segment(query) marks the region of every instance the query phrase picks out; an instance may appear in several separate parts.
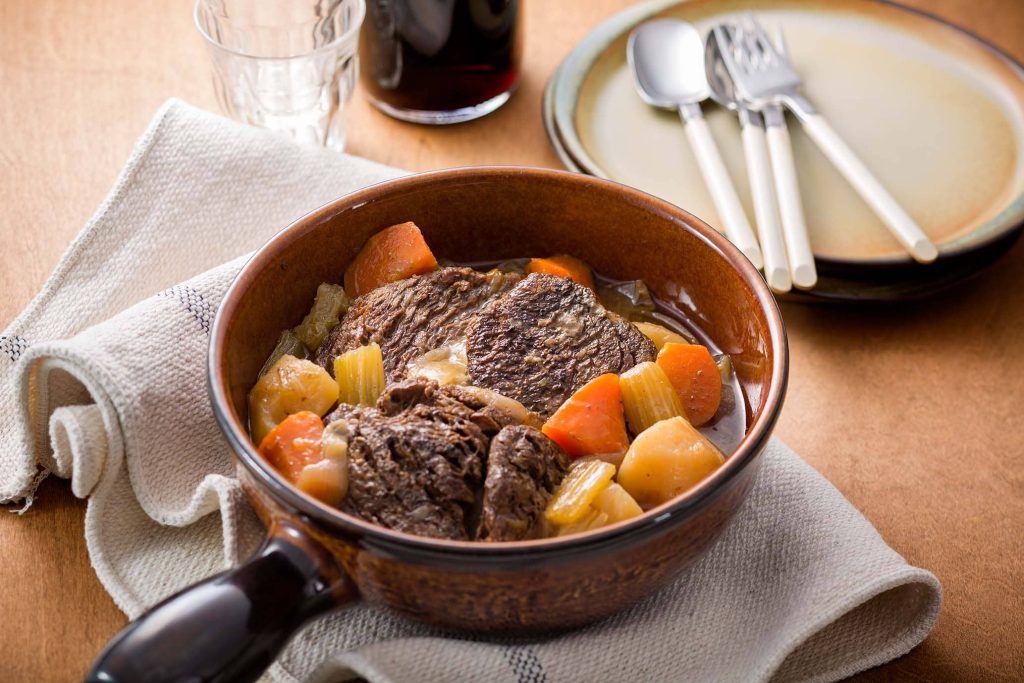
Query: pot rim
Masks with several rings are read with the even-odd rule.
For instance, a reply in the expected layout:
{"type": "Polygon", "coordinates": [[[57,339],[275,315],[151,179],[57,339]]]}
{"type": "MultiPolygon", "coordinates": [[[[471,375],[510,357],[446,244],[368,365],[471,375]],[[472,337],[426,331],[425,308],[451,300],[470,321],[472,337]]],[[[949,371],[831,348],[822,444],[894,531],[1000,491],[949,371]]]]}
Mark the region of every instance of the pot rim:
{"type": "Polygon", "coordinates": [[[342,537],[351,537],[393,552],[406,552],[423,558],[446,559],[458,558],[478,560],[554,556],[631,543],[665,531],[684,520],[725,489],[727,484],[756,459],[772,432],[780,412],[788,380],[788,344],[782,316],[775,299],[759,272],[725,237],[686,210],[621,183],[564,171],[522,166],[472,166],[417,173],[378,183],[335,199],[301,217],[273,236],[244,264],[223,297],[211,329],[207,371],[208,393],[219,425],[235,455],[257,484],[286,506],[297,511],[305,520],[342,537]],[[454,180],[486,182],[511,176],[523,176],[619,194],[622,200],[645,209],[695,234],[707,246],[735,269],[764,312],[774,353],[769,389],[762,397],[764,407],[737,447],[726,458],[725,463],[693,489],[635,518],[576,535],[532,540],[496,542],[461,541],[424,537],[382,527],[321,503],[288,484],[260,457],[243,425],[234,417],[224,376],[223,350],[229,324],[253,279],[281,249],[339,213],[374,202],[383,193],[423,190],[445,185],[454,180]]]}

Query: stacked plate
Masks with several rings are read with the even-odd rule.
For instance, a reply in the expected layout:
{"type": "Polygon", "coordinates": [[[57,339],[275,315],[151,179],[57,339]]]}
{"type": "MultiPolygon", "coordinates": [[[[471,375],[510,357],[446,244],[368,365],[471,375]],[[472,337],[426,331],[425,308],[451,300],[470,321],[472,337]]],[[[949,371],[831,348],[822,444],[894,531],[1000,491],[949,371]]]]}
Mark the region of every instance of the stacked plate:
{"type": "MultiPolygon", "coordinates": [[[[626,59],[628,33],[645,20],[672,17],[690,22],[704,33],[711,24],[742,12],[755,12],[762,24],[784,27],[793,64],[804,78],[806,92],[833,126],[939,247],[940,256],[934,264],[922,265],[911,260],[874,214],[793,121],[789,122],[807,223],[820,277],[814,289],[785,295],[797,299],[881,301],[921,297],[950,287],[981,270],[1010,248],[1024,227],[1024,69],[1004,54],[964,30],[912,9],[870,0],[690,0],[652,0],[613,16],[588,35],[561,64],[546,88],[543,113],[548,136],[567,168],[631,185],[675,203],[716,227],[720,222],[677,115],[646,106],[637,95],[626,59]]],[[[733,114],[705,102],[705,116],[750,218],[753,214],[738,122],[733,114]]]]}

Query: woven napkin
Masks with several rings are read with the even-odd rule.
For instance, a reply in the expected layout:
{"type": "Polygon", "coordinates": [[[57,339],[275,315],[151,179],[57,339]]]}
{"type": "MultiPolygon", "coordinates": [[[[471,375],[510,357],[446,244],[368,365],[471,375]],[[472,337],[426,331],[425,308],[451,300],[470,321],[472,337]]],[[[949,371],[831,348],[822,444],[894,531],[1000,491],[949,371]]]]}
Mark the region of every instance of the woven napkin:
{"type": "MultiPolygon", "coordinates": [[[[159,111],[103,205],[71,246],[40,293],[0,337],[0,500],[30,504],[34,487],[47,472],[70,480],[74,494],[88,499],[84,531],[91,560],[102,584],[130,618],[185,586],[239,562],[257,547],[263,534],[236,482],[231,456],[208,405],[204,371],[209,329],[222,295],[249,252],[299,216],[349,191],[400,175],[399,171],[325,150],[301,147],[264,131],[239,125],[172,100],[159,111]]],[[[713,549],[678,581],[632,608],[589,627],[556,638],[468,639],[412,622],[361,602],[310,624],[292,642],[265,678],[275,681],[336,681],[361,676],[373,681],[503,681],[521,683],[606,680],[681,681],[833,681],[902,655],[926,638],[938,614],[942,590],[932,573],[908,565],[834,487],[777,440],[770,442],[750,499],[713,549]]]]}

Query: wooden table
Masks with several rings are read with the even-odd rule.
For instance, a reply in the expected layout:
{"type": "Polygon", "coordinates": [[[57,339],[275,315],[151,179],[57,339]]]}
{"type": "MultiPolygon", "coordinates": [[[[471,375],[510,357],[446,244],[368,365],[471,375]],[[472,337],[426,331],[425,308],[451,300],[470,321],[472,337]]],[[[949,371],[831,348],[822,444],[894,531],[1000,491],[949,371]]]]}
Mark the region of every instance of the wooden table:
{"type": "MultiPolygon", "coordinates": [[[[914,652],[856,680],[1021,680],[1024,668],[1024,418],[1024,240],[992,268],[951,293],[921,303],[867,308],[784,306],[793,355],[790,388],[778,434],[838,487],[908,561],[936,572],[945,586],[945,606],[932,636],[914,652]]],[[[184,0],[68,2],[64,0],[5,0],[0,6],[0,244],[0,327],[10,321],[37,291],[75,234],[98,206],[154,111],[170,95],[215,110],[206,58],[184,0]]],[[[83,502],[73,498],[65,482],[50,480],[41,487],[36,504],[22,517],[0,513],[0,681],[69,681],[79,679],[96,652],[126,622],[92,574],[83,538],[83,502]]],[[[541,129],[540,97],[547,78],[568,50],[602,19],[630,3],[626,0],[529,0],[525,4],[527,39],[523,87],[506,107],[482,121],[439,129],[397,123],[372,110],[358,92],[350,111],[350,151],[388,164],[417,170],[469,164],[508,163],[560,167],[541,129]]],[[[960,23],[1024,60],[1024,3],[1015,0],[911,0],[914,4],[960,23]]]]}

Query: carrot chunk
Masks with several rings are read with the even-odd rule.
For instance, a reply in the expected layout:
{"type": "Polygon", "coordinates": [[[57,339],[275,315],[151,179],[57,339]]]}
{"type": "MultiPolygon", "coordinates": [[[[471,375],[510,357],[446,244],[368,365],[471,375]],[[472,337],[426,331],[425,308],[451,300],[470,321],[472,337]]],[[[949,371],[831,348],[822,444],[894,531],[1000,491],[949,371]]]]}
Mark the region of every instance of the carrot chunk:
{"type": "Polygon", "coordinates": [[[302,411],[288,416],[268,433],[259,446],[259,452],[267,461],[291,483],[298,483],[300,474],[306,466],[319,462],[324,458],[322,440],[324,428],[321,418],[315,413],[308,411],[302,411]]]}
{"type": "Polygon", "coordinates": [[[612,373],[607,373],[592,380],[575,392],[547,421],[542,428],[543,433],[560,445],[571,458],[578,458],[586,455],[623,452],[630,446],[625,427],[621,391],[618,377],[612,373]]]}
{"type": "Polygon", "coordinates": [[[670,343],[664,345],[658,355],[657,364],[662,368],[682,400],[684,412],[690,423],[695,426],[702,425],[711,419],[717,411],[721,400],[722,382],[718,367],[707,348],[703,345],[670,343]]]}
{"type": "Polygon", "coordinates": [[[345,291],[352,297],[360,296],[382,285],[434,270],[437,266],[437,261],[426,243],[420,230],[412,221],[385,228],[369,239],[345,271],[344,280],[345,291]]]}
{"type": "Polygon", "coordinates": [[[588,265],[579,259],[568,255],[560,255],[547,258],[534,258],[530,260],[525,269],[526,273],[540,272],[570,279],[583,286],[594,289],[594,283],[591,271],[588,265]]]}

